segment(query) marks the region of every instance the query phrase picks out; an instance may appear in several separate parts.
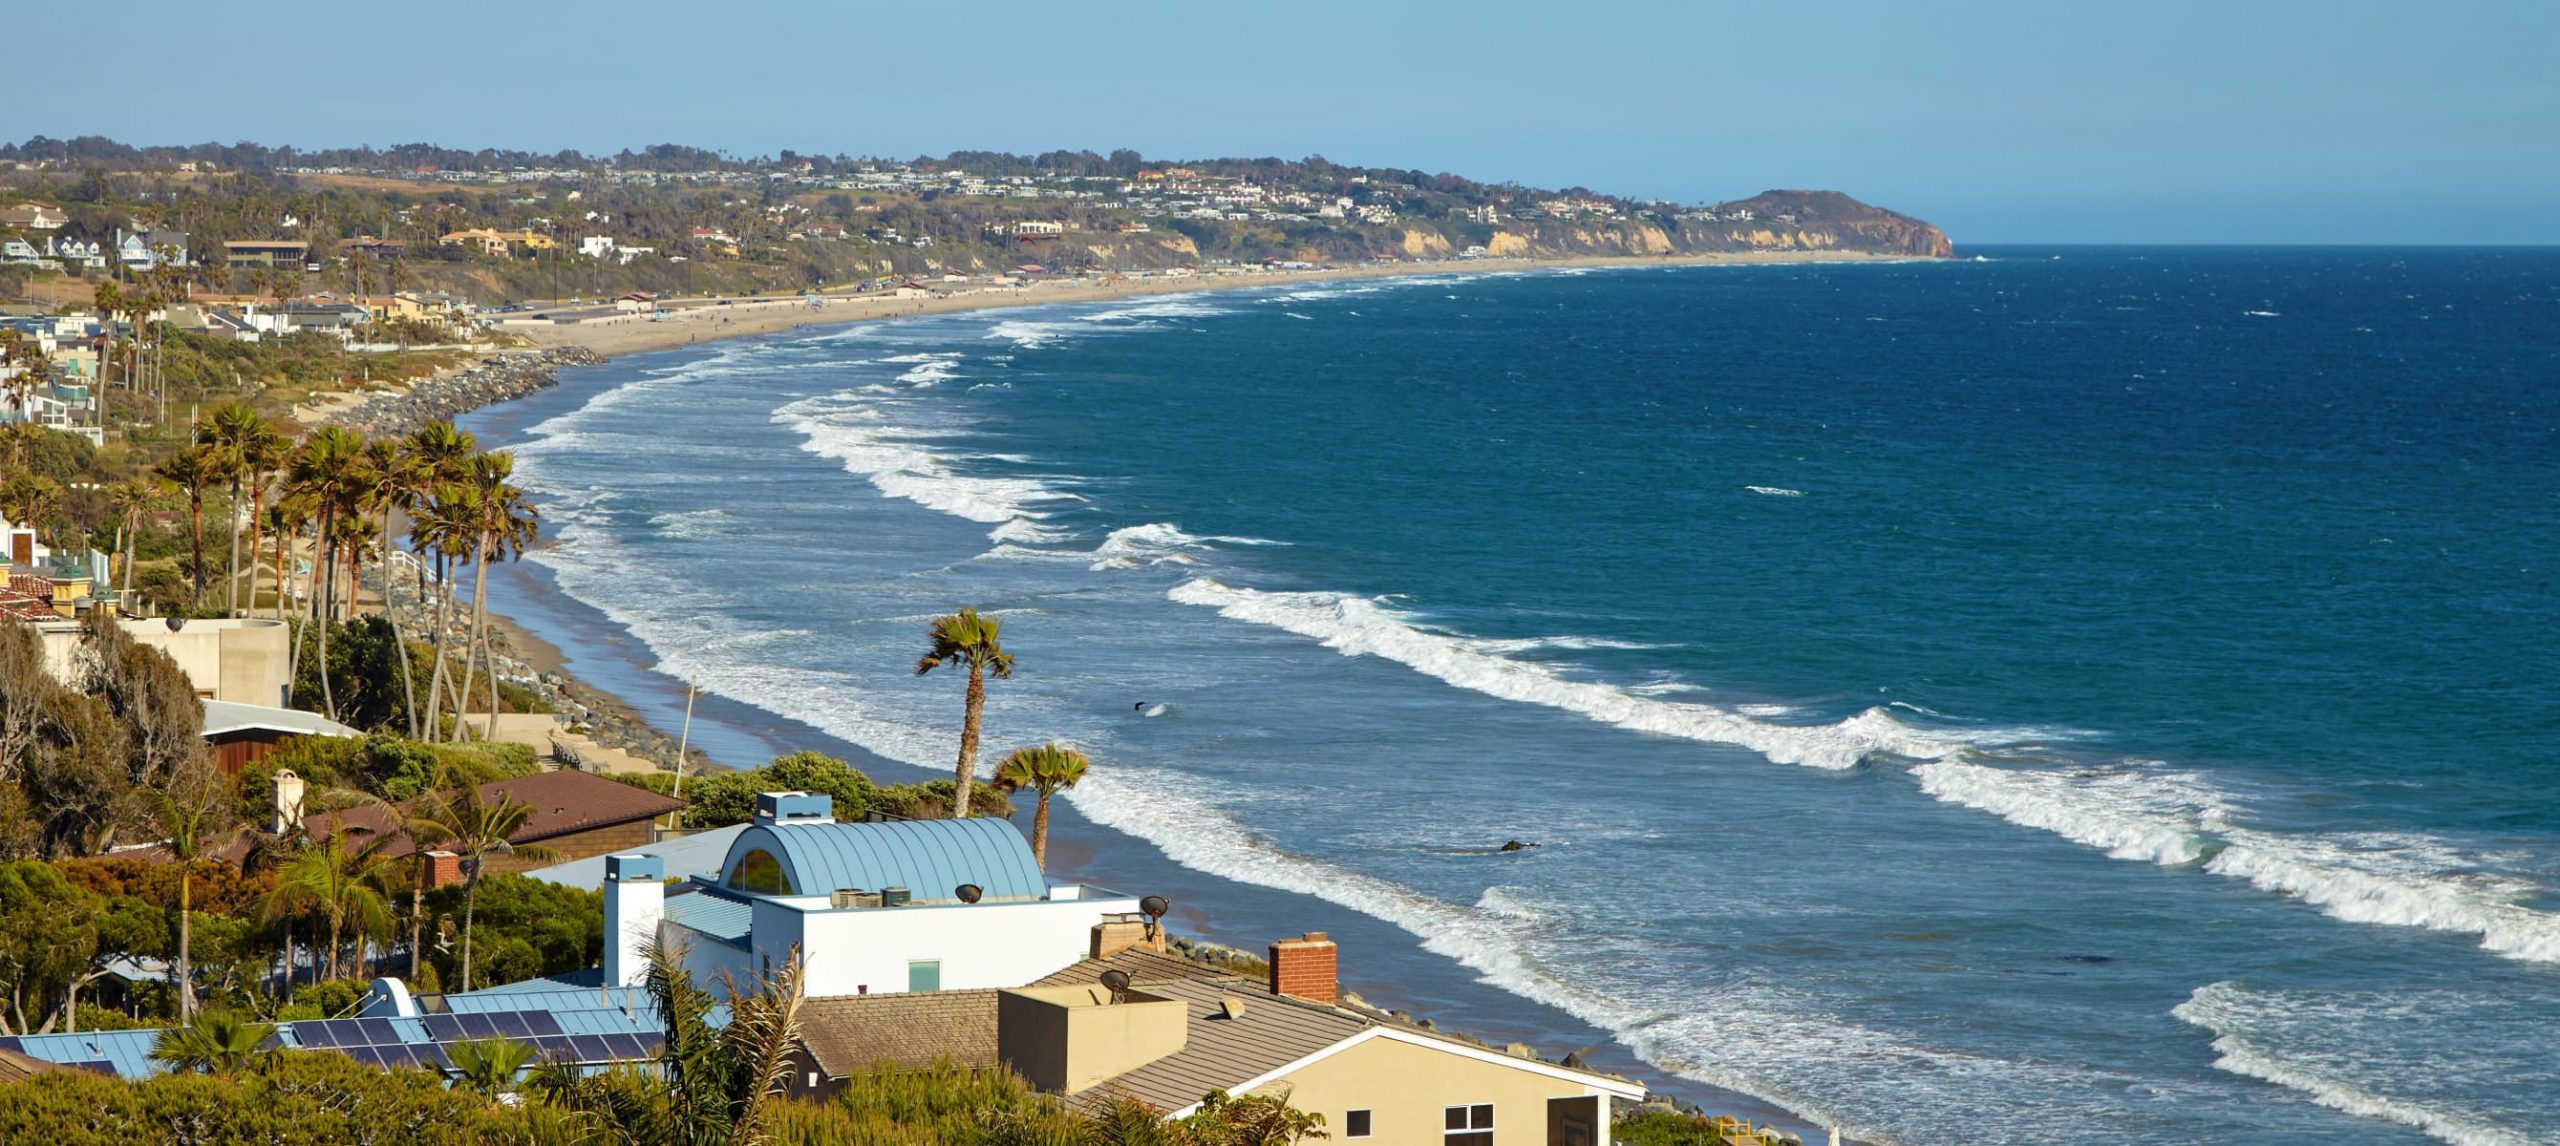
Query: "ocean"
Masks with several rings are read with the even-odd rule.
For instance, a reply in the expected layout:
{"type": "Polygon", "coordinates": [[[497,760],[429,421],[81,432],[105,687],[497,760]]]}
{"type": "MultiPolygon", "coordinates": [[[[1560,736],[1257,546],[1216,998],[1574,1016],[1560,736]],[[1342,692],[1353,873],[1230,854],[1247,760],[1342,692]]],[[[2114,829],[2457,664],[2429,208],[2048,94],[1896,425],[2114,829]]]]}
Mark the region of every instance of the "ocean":
{"type": "Polygon", "coordinates": [[[1096,762],[1062,816],[1062,869],[1133,892],[1172,891],[1190,927],[1243,946],[1330,926],[1352,990],[1462,1026],[1761,1100],[1883,1143],[2560,1143],[2560,597],[2560,250],[1976,248],[1956,262],[1457,273],[896,320],[644,355],[568,373],[561,388],[472,417],[486,444],[514,445],[554,542],[502,576],[498,602],[671,728],[688,679],[705,691],[695,739],[731,765],[801,746],[874,754],[902,781],[950,766],[961,684],[911,672],[928,618],[967,603],[999,614],[1019,675],[989,686],[988,759],[1022,743],[1072,741],[1096,762]]]}

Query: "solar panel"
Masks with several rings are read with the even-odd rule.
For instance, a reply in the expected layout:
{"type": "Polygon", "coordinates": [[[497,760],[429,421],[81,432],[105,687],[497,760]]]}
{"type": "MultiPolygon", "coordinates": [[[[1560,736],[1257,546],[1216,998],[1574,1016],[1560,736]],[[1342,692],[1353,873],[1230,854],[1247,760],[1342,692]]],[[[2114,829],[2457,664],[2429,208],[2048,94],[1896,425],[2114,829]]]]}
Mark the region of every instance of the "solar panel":
{"type": "Polygon", "coordinates": [[[363,1018],[352,1021],[367,1045],[393,1045],[403,1041],[388,1018],[363,1018]]]}
{"type": "Polygon", "coordinates": [[[519,1012],[527,1029],[527,1035],[536,1037],[562,1034],[562,1029],[554,1016],[550,1012],[537,1011],[519,1012]]]}
{"type": "Polygon", "coordinates": [[[451,1014],[430,1014],[421,1017],[430,1038],[438,1042],[448,1042],[464,1036],[459,1016],[451,1014]]]}
{"type": "Polygon", "coordinates": [[[569,1062],[577,1061],[576,1050],[567,1036],[547,1036],[531,1040],[535,1050],[535,1057],[546,1061],[569,1062]]]}
{"type": "Polygon", "coordinates": [[[419,1066],[435,1070],[450,1070],[453,1065],[441,1046],[434,1044],[413,1044],[409,1049],[416,1058],[419,1066]]]}
{"type": "Polygon", "coordinates": [[[338,1045],[326,1022],[318,1021],[306,1021],[290,1024],[288,1028],[299,1045],[308,1048],[332,1048],[338,1045]]]}
{"type": "Polygon", "coordinates": [[[348,1048],[341,1048],[341,1052],[356,1061],[377,1067],[389,1066],[382,1053],[385,1048],[359,1046],[348,1048]]]}
{"type": "Polygon", "coordinates": [[[473,1013],[461,1015],[462,1031],[467,1038],[481,1039],[496,1037],[498,1033],[490,1015],[473,1013]]]}
{"type": "Polygon", "coordinates": [[[599,1063],[615,1061],[616,1056],[612,1047],[603,1036],[583,1035],[573,1037],[572,1041],[576,1048],[579,1061],[583,1063],[599,1063]]]}
{"type": "Polygon", "coordinates": [[[516,1039],[532,1037],[533,1033],[529,1028],[526,1012],[494,1012],[485,1015],[498,1036],[516,1039]]]}

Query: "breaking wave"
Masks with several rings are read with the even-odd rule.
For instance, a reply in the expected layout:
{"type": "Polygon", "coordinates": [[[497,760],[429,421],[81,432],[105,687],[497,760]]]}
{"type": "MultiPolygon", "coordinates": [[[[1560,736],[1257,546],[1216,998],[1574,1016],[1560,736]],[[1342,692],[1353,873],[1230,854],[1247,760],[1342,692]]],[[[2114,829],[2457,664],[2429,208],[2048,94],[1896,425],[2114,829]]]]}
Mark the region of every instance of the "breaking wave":
{"type": "Polygon", "coordinates": [[[803,450],[839,461],[847,471],[865,477],[886,496],[904,499],[940,512],[1000,527],[990,534],[1011,533],[999,540],[1027,539],[1042,528],[1043,506],[1082,499],[1033,479],[967,475],[956,472],[951,459],[866,415],[864,408],[844,408],[838,399],[806,399],[781,406],[771,419],[803,435],[803,450]]]}

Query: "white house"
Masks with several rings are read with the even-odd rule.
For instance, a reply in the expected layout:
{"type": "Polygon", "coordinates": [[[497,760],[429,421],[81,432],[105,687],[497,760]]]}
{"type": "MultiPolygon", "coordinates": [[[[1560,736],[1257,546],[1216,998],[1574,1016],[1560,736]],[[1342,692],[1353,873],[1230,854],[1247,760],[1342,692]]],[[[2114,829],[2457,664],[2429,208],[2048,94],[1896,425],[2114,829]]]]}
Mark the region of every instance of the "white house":
{"type": "Polygon", "coordinates": [[[607,858],[605,983],[638,984],[645,971],[641,947],[652,938],[681,943],[696,982],[716,982],[723,970],[743,976],[782,964],[796,948],[806,963],[806,992],[815,997],[1019,986],[1075,963],[1089,953],[1095,927],[1137,917],[1139,899],[1101,889],[1047,882],[1021,833],[1006,820],[990,818],[840,824],[826,795],[788,792],[759,794],[754,821],[732,841],[719,876],[666,888],[661,858],[643,853],[607,858]]]}

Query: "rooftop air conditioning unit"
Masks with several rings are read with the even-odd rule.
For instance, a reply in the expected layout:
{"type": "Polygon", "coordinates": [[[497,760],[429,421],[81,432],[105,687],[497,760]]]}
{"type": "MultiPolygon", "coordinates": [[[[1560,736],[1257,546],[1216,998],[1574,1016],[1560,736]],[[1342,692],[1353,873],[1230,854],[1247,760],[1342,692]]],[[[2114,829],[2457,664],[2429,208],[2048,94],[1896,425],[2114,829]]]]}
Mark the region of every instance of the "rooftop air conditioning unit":
{"type": "Polygon", "coordinates": [[[869,892],[859,889],[838,889],[831,893],[831,906],[836,910],[879,907],[882,903],[882,894],[874,892],[869,892]]]}
{"type": "Polygon", "coordinates": [[[901,886],[892,886],[881,889],[877,897],[880,906],[888,907],[903,906],[910,902],[911,896],[909,889],[901,886]]]}

